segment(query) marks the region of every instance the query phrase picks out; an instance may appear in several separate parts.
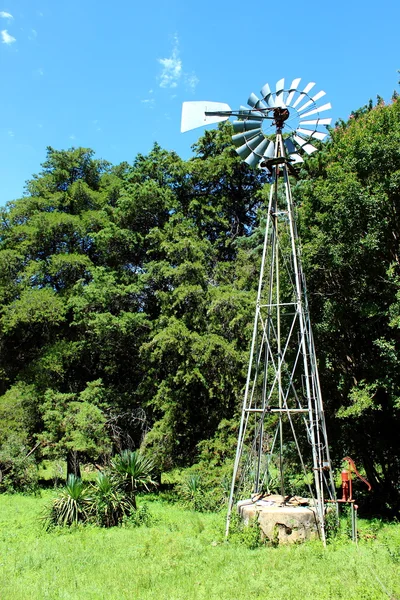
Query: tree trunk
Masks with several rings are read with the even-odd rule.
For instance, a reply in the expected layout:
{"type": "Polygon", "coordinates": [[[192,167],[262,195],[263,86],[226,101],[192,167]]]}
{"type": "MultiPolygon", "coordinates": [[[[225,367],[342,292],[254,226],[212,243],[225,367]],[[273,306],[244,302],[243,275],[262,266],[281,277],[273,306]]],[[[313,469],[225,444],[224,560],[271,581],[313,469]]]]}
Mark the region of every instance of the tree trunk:
{"type": "Polygon", "coordinates": [[[78,452],[72,450],[67,452],[67,480],[69,476],[69,475],[73,474],[77,477],[81,478],[81,474],[80,463],[78,455],[78,452]]]}

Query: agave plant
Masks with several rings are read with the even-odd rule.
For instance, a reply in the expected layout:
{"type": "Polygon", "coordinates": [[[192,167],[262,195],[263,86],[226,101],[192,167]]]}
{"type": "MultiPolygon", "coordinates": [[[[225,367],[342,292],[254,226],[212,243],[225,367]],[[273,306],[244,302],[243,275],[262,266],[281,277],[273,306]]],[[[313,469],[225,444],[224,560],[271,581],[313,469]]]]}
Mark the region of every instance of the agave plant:
{"type": "Polygon", "coordinates": [[[80,478],[70,473],[65,487],[47,509],[47,513],[45,517],[48,525],[70,526],[79,522],[84,522],[88,520],[90,514],[91,504],[91,500],[87,487],[80,478]]]}
{"type": "Polygon", "coordinates": [[[138,451],[134,451],[124,450],[111,461],[111,466],[115,477],[128,496],[133,508],[136,509],[136,496],[137,492],[144,489],[147,491],[152,487],[157,485],[152,477],[155,466],[152,460],[144,456],[138,451]]]}
{"type": "Polygon", "coordinates": [[[107,474],[100,472],[97,476],[96,482],[92,487],[92,508],[97,524],[104,527],[112,527],[120,524],[125,516],[129,516],[132,506],[131,502],[127,498],[124,492],[120,490],[117,483],[107,474]]]}

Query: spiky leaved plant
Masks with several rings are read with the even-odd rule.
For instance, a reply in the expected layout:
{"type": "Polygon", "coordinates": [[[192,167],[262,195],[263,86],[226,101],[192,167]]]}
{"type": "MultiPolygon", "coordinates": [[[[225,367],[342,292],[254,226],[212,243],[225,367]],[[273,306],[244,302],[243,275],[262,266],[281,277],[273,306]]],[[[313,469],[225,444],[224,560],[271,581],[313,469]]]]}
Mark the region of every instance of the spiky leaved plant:
{"type": "Polygon", "coordinates": [[[144,489],[150,492],[150,488],[157,485],[153,478],[153,474],[155,466],[152,460],[146,457],[137,451],[124,450],[111,461],[111,466],[114,477],[119,483],[129,499],[133,508],[136,509],[136,496],[137,492],[144,489]]]}
{"type": "Polygon", "coordinates": [[[80,478],[70,473],[68,477],[65,487],[46,509],[45,520],[47,526],[68,526],[82,522],[86,522],[89,518],[91,510],[91,498],[88,492],[88,488],[80,478]]]}
{"type": "Polygon", "coordinates": [[[110,475],[100,472],[97,476],[95,484],[92,485],[92,511],[97,524],[103,527],[112,527],[120,524],[125,516],[129,515],[132,509],[132,505],[129,499],[121,488],[117,481],[113,480],[110,475]]]}

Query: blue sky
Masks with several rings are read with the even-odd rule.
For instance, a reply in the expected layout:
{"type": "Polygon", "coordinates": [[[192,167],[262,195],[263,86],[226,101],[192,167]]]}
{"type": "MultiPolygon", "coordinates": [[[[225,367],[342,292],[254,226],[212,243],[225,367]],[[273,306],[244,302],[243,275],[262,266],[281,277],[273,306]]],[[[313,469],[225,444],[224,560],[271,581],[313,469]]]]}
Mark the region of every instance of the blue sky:
{"type": "Polygon", "coordinates": [[[180,111],[183,100],[212,100],[229,103],[233,108],[245,103],[251,91],[257,93],[266,82],[273,86],[278,79],[302,77],[302,84],[314,80],[334,107],[329,116],[346,119],[351,112],[379,94],[389,101],[394,89],[398,90],[400,1],[396,0],[298,1],[249,3],[223,0],[180,0],[141,2],[134,0],[0,0],[0,205],[22,195],[25,180],[39,171],[49,145],[59,149],[80,146],[93,148],[97,156],[113,162],[132,161],[139,152],[147,154],[156,140],[164,148],[174,150],[184,158],[190,158],[192,146],[202,130],[180,134],[180,111]]]}

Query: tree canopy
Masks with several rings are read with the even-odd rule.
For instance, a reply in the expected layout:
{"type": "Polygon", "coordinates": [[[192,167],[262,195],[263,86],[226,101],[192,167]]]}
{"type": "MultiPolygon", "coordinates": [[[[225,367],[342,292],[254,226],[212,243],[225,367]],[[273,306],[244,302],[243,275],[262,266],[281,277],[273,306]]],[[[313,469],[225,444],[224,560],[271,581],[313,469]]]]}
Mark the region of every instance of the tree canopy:
{"type": "MultiPolygon", "coordinates": [[[[229,122],[205,133],[195,145],[193,158],[186,161],[156,144],[147,156],[138,155],[133,164],[114,165],[94,158],[93,150],[82,148],[59,151],[49,147],[42,171],[27,182],[25,197],[8,203],[0,215],[0,444],[5,447],[12,440],[19,440],[20,452],[39,444],[38,456],[60,456],[90,459],[127,447],[142,447],[153,456],[162,470],[194,463],[207,440],[219,440],[221,424],[237,423],[244,383],[262,242],[268,183],[264,174],[243,164],[231,144],[229,122]]],[[[307,160],[294,187],[310,305],[330,437],[337,463],[348,453],[361,461],[374,487],[391,506],[399,505],[400,450],[397,438],[400,403],[398,362],[400,315],[399,229],[400,207],[400,104],[396,97],[388,107],[381,102],[355,112],[347,122],[339,122],[317,155],[307,160]]]]}

